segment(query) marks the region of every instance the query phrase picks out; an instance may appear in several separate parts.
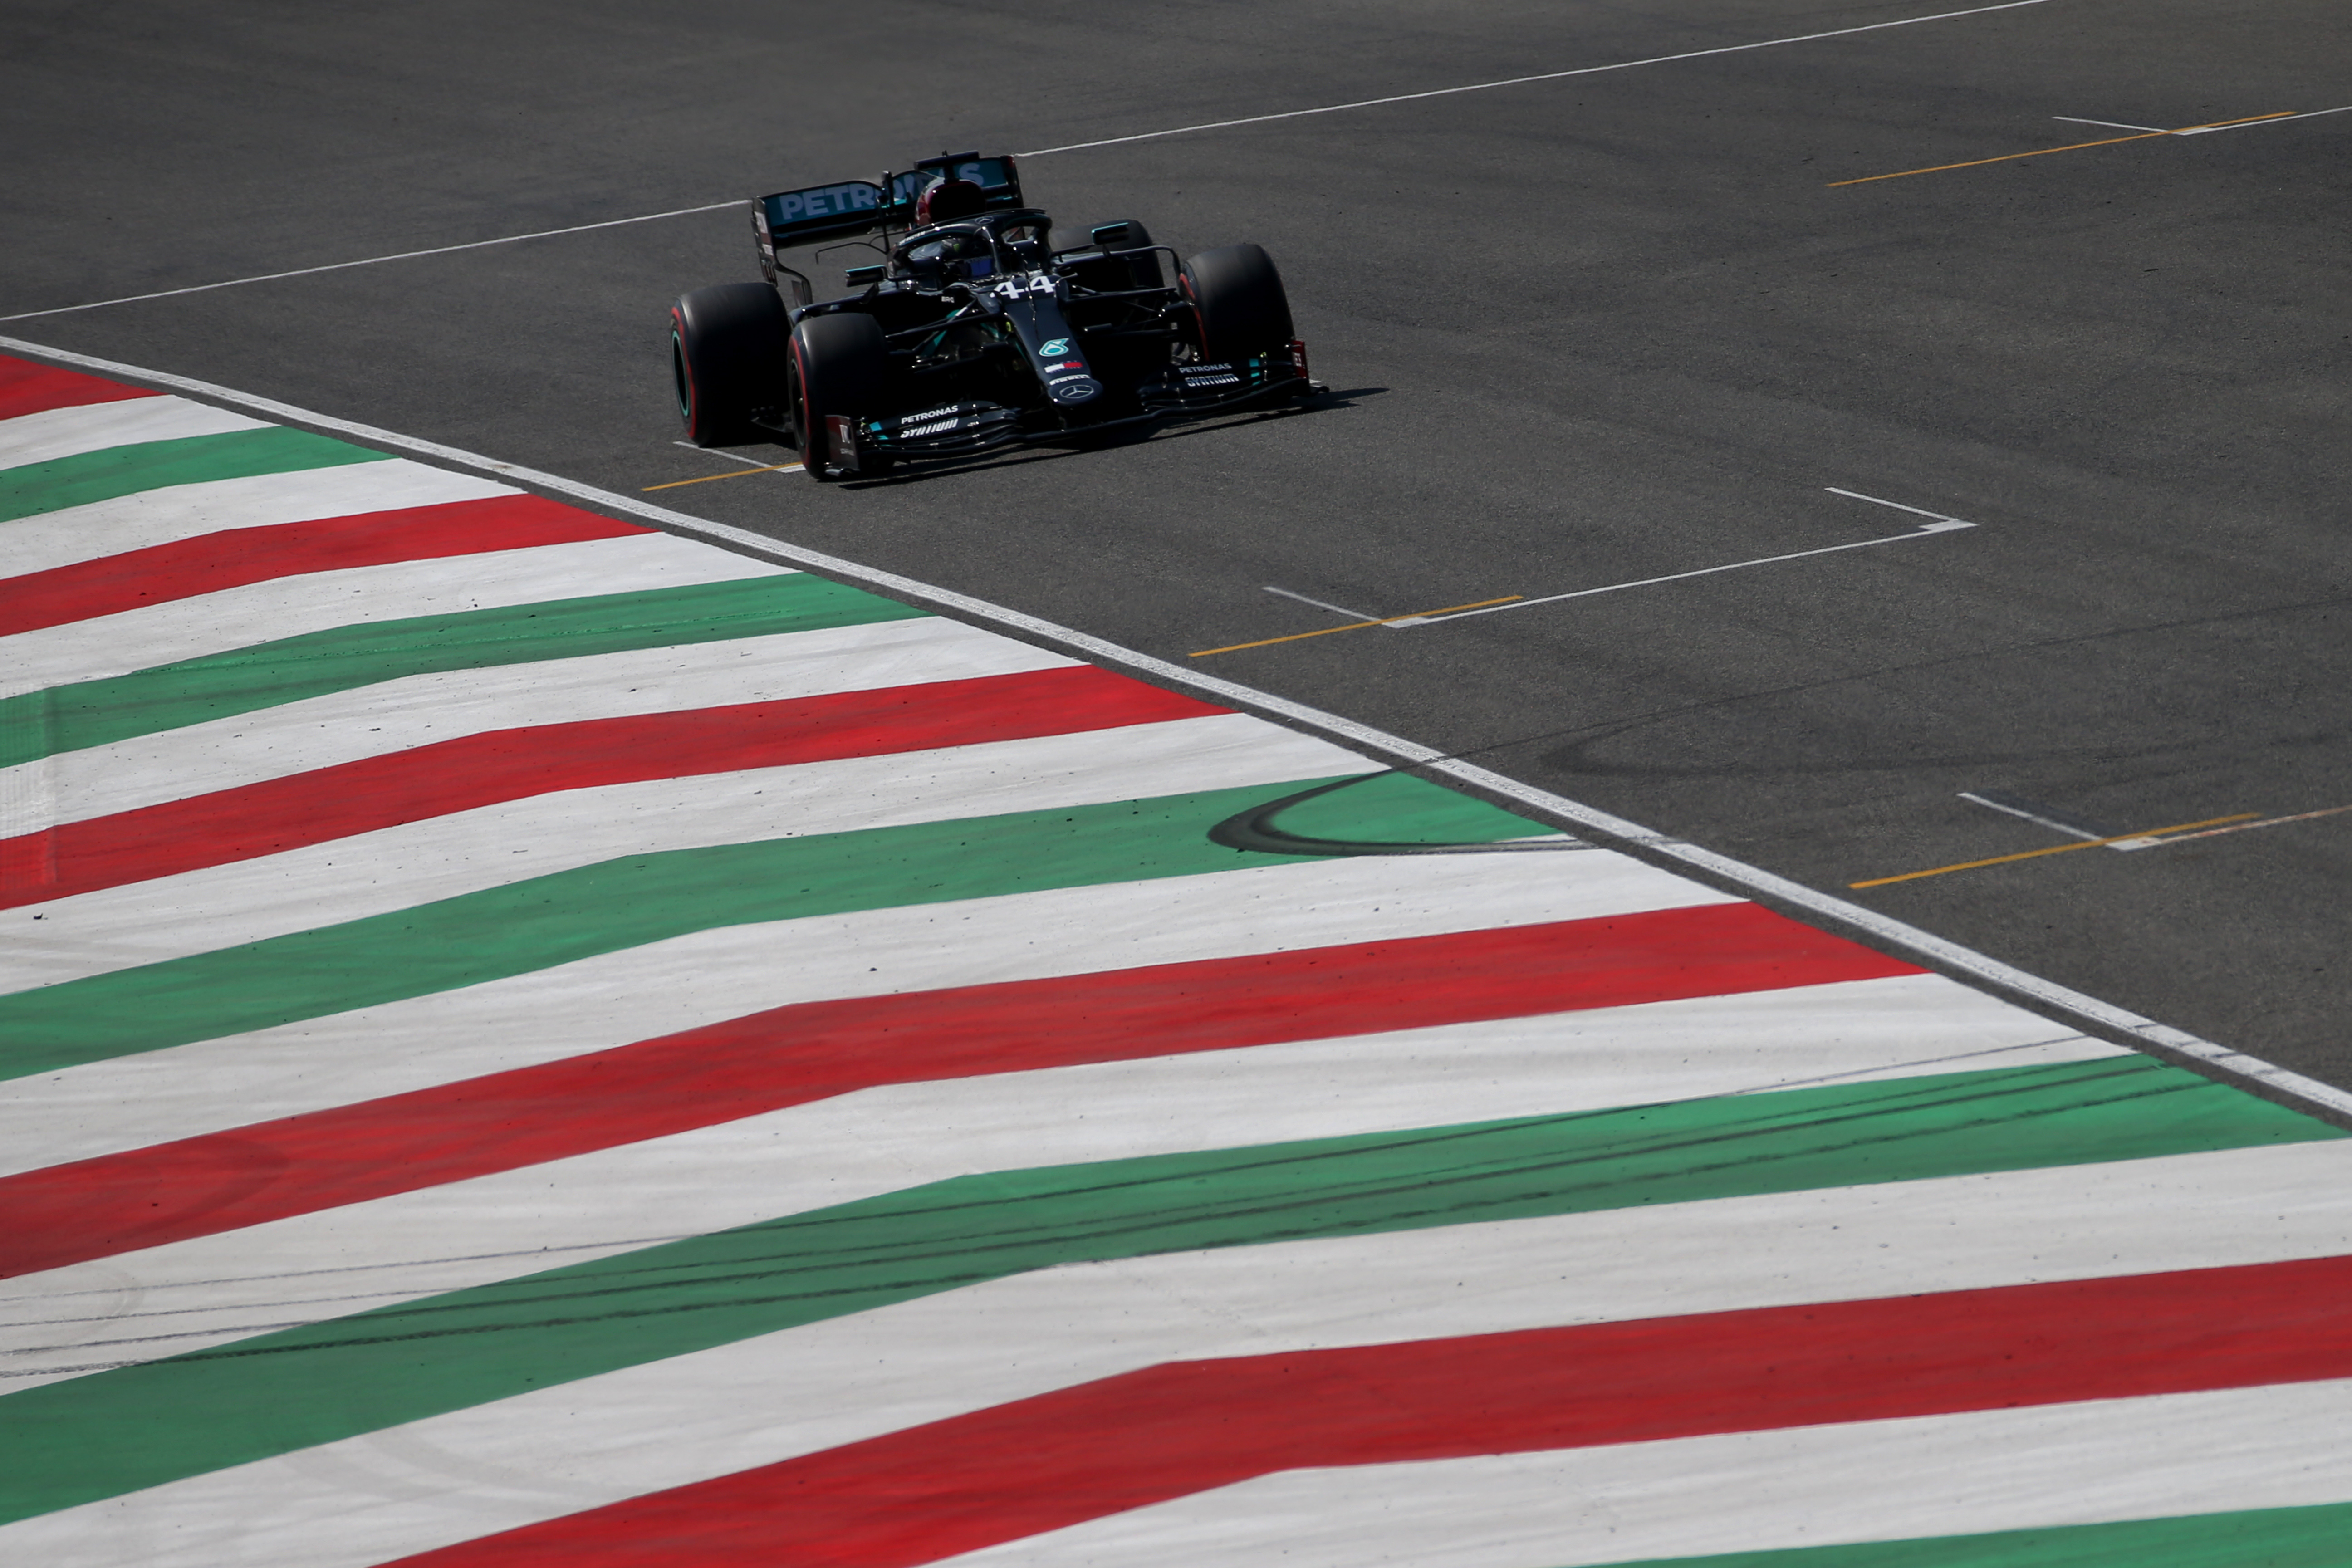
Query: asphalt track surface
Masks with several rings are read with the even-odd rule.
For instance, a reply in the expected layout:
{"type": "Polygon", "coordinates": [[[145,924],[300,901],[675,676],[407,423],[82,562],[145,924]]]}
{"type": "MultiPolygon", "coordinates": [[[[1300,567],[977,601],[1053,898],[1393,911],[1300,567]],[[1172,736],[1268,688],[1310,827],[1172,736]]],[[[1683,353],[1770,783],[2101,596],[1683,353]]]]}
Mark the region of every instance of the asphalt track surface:
{"type": "Polygon", "coordinates": [[[2338,1085],[2352,1084],[2345,1017],[2352,812],[2125,853],[2098,847],[1853,890],[1850,884],[2181,823],[2268,820],[2352,805],[2343,384],[2352,327],[2343,242],[2352,106],[2352,14],[2333,0],[2060,0],[1754,49],[1741,46],[1933,15],[1944,6],[1684,0],[1672,5],[1115,5],[167,6],[15,4],[0,25],[0,334],[195,377],[537,468],[956,590],[1428,743],[1886,913],[2093,995],[2338,1085]],[[1138,217],[1182,251],[1255,238],[1278,259],[1330,400],[1307,414],[1192,427],[1108,451],[1020,453],[908,482],[818,487],[793,470],[660,487],[748,465],[676,445],[661,312],[682,289],[756,275],[744,211],[730,208],[81,310],[86,303],[682,208],[880,169],[947,147],[1019,153],[1514,78],[1728,48],[1733,52],[1031,156],[1024,183],[1066,222],[1138,217]],[[1377,618],[1512,595],[1535,599],[1811,551],[1824,553],[1429,626],[1370,627],[1192,659],[1195,652],[1347,624],[1269,585],[1377,618]],[[1855,184],[1841,182],[2113,138],[2107,144],[1855,184]],[[1989,791],[2074,826],[2075,836],[1960,799],[1989,791]],[[2292,112],[2310,116],[2180,138],[2141,134],[2292,112]]]}

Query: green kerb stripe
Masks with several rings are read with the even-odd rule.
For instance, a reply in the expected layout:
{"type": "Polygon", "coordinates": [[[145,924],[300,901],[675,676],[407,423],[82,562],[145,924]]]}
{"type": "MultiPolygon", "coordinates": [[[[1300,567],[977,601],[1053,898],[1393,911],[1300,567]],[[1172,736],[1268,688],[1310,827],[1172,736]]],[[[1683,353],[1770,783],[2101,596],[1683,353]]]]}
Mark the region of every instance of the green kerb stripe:
{"type": "Polygon", "coordinates": [[[299,429],[274,427],[114,447],[0,471],[0,522],[164,487],[384,460],[389,455],[299,429]]]}
{"type": "Polygon", "coordinates": [[[0,700],[0,767],[415,675],[917,617],[927,613],[865,592],[798,573],[689,586],[596,595],[333,628],[145,669],[126,676],[50,688],[0,700]]]}
{"type": "Polygon", "coordinates": [[[725,1343],[1057,1265],[1239,1246],[2170,1154],[2337,1136],[2315,1121],[2148,1058],[2125,1058],[1423,1130],[968,1176],[25,1391],[0,1400],[0,1521],[25,1517],[725,1343]]]}
{"type": "MultiPolygon", "coordinates": [[[[1320,781],[1312,780],[626,857],[352,921],[0,996],[0,1079],[18,1077],[468,986],[718,927],[1032,891],[1206,873],[1298,858],[1239,851],[1210,843],[1207,830],[1227,816],[1320,781]]],[[[1435,785],[1403,778],[1363,798],[1359,836],[1381,840],[1491,841],[1526,835],[1533,824],[1435,785]]]]}
{"type": "Polygon", "coordinates": [[[1958,1536],[1655,1560],[1622,1568],[2340,1568],[2352,1559],[2352,1504],[2332,1504],[1958,1536]]]}

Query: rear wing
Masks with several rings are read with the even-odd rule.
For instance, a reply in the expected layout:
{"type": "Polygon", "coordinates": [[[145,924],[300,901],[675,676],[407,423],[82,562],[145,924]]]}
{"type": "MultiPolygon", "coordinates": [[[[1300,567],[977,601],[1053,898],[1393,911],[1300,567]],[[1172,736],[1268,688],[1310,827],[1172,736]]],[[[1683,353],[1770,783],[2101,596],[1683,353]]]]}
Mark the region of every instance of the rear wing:
{"type": "Polygon", "coordinates": [[[962,179],[981,187],[987,210],[1020,207],[1024,204],[1014,161],[1011,154],[983,158],[973,153],[921,161],[910,171],[885,175],[881,182],[850,181],[764,195],[753,203],[753,220],[763,271],[774,280],[777,251],[829,239],[852,238],[889,229],[912,227],[918,197],[926,187],[941,179],[962,179]]]}

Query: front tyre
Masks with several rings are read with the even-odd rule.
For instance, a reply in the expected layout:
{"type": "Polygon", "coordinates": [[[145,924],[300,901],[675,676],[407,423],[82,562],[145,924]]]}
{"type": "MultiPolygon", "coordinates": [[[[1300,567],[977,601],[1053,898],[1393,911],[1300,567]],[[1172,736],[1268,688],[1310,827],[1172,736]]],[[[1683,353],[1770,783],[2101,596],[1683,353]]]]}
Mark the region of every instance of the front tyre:
{"type": "Polygon", "coordinates": [[[776,289],[765,283],[738,283],[701,289],[684,295],[671,308],[670,344],[675,397],[688,439],[698,445],[711,445],[747,435],[753,412],[782,404],[789,320],[776,289]]]}
{"type": "Polygon", "coordinates": [[[1236,362],[1288,343],[1295,334],[1286,293],[1272,260],[1259,245],[1244,244],[1221,247],[1191,258],[1180,270],[1179,288],[1192,309],[1202,359],[1212,362],[1236,362]]]}
{"type": "Polygon", "coordinates": [[[855,310],[804,317],[790,334],[792,421],[806,472],[818,480],[828,480],[839,455],[834,451],[828,422],[834,415],[857,419],[881,413],[887,384],[887,352],[881,328],[873,317],[855,310]]]}

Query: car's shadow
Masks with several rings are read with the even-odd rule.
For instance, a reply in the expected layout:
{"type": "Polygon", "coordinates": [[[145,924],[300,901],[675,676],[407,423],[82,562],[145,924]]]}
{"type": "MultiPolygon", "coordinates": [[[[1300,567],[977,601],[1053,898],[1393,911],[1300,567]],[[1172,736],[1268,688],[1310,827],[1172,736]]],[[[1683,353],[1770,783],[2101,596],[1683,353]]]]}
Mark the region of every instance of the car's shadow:
{"type": "Polygon", "coordinates": [[[964,458],[931,459],[877,477],[841,479],[835,482],[844,489],[857,490],[907,485],[937,479],[1086,457],[1095,453],[1147,443],[1200,437],[1242,426],[1341,411],[1357,406],[1360,399],[1385,395],[1390,389],[1381,385],[1330,390],[1279,408],[1247,410],[1171,425],[1126,426],[1094,437],[1074,437],[1047,445],[1002,449],[964,458]]]}

